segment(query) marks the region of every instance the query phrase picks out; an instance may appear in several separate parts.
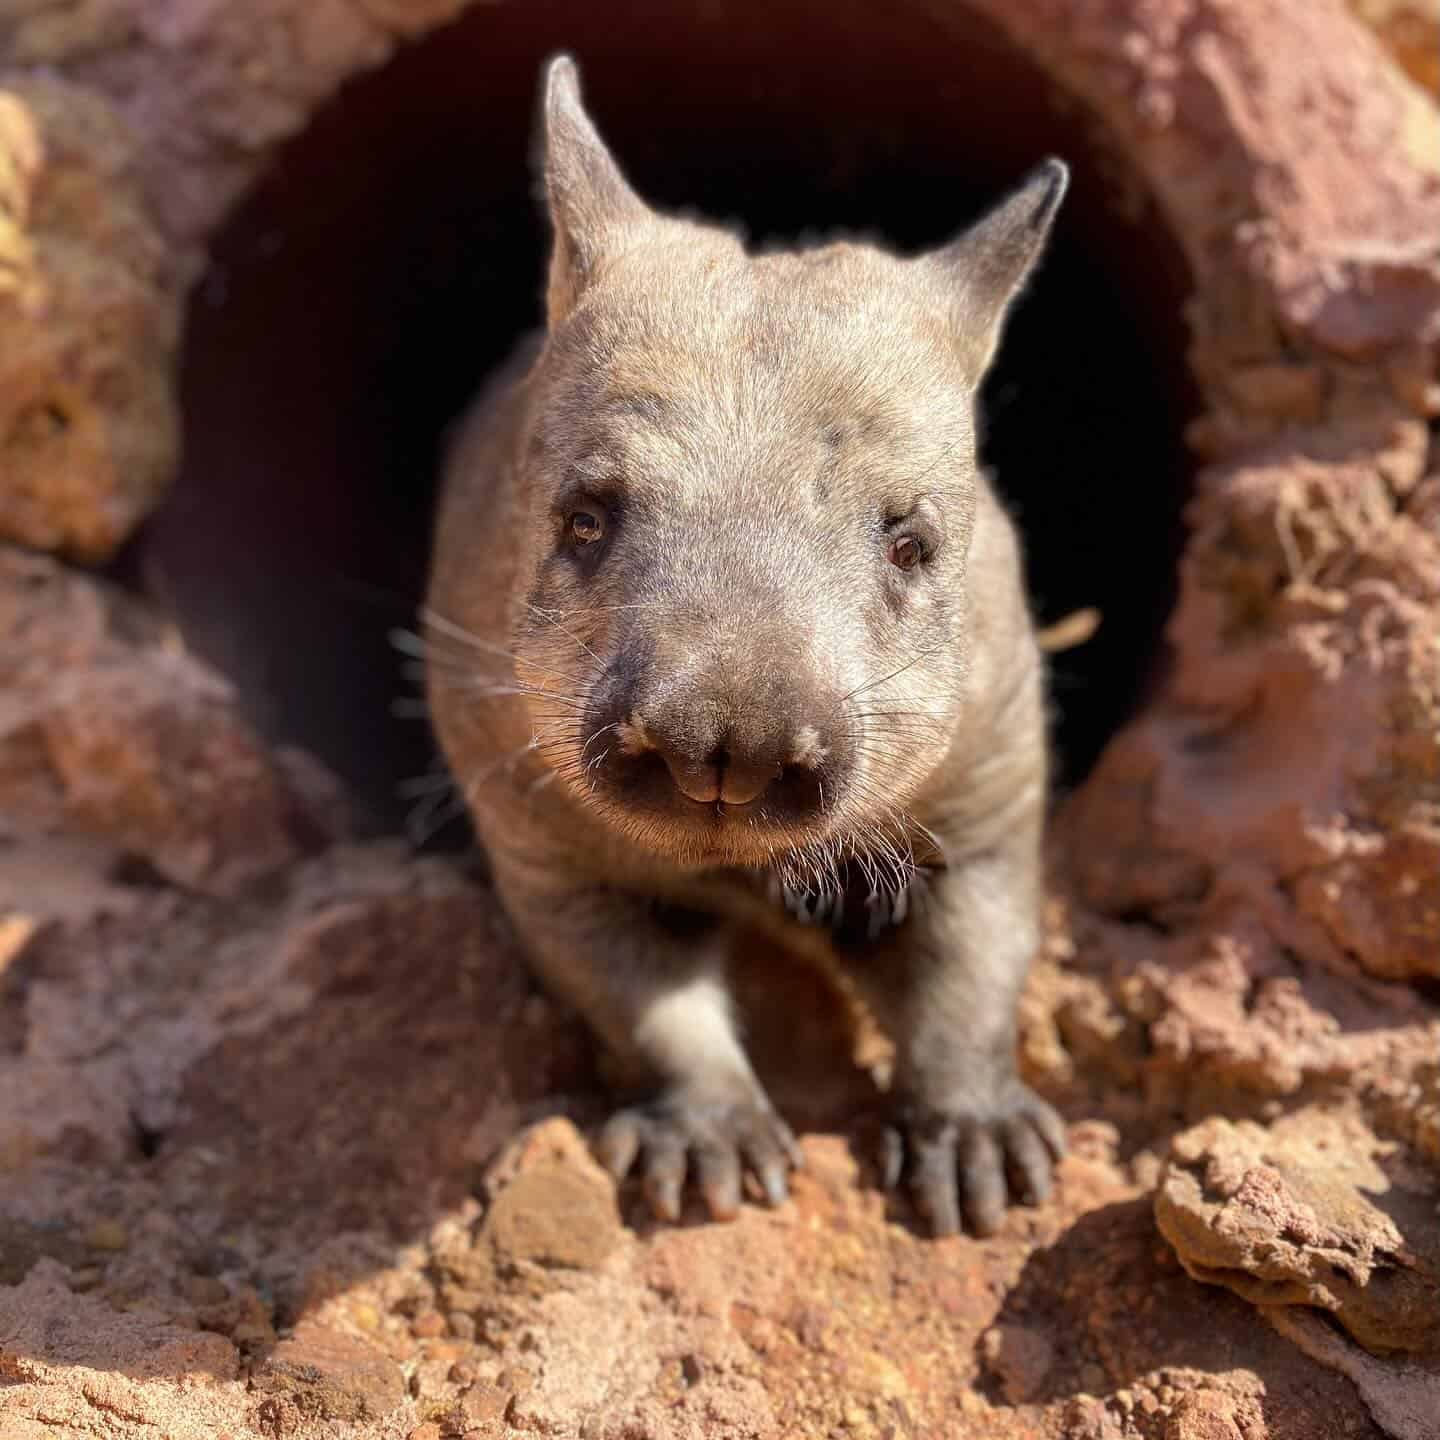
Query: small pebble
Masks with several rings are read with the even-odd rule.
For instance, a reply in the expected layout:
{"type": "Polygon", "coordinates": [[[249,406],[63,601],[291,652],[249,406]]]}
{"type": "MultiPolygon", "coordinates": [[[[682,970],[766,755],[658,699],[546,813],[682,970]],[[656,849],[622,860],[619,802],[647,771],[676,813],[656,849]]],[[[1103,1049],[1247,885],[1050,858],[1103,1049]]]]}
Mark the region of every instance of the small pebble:
{"type": "Polygon", "coordinates": [[[466,1418],[472,1422],[490,1423],[500,1420],[506,1413],[514,1397],[506,1390],[496,1386],[477,1384],[466,1391],[459,1403],[466,1418]]]}
{"type": "Polygon", "coordinates": [[[223,1303],[228,1297],[228,1291],[223,1282],[213,1276],[193,1275],[186,1280],[185,1287],[187,1296],[191,1303],[197,1306],[213,1306],[223,1303]]]}
{"type": "Polygon", "coordinates": [[[416,1316],[411,1325],[412,1333],[419,1338],[434,1338],[444,1335],[447,1329],[447,1321],[438,1311],[427,1311],[416,1316]]]}
{"type": "Polygon", "coordinates": [[[92,1249],[111,1252],[123,1250],[128,1245],[129,1237],[125,1226],[115,1219],[99,1220],[92,1225],[86,1235],[86,1244],[92,1249]]]}
{"type": "Polygon", "coordinates": [[[465,1341],[473,1341],[477,1334],[477,1325],[472,1315],[462,1311],[452,1311],[448,1317],[448,1322],[450,1333],[454,1338],[465,1341]]]}

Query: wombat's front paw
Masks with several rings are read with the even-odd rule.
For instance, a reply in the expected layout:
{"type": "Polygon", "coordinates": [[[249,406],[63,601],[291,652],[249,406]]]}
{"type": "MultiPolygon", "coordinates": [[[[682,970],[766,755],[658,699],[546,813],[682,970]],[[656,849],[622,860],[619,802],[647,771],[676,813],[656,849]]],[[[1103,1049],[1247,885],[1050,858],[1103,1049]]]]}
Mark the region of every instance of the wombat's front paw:
{"type": "Polygon", "coordinates": [[[647,1104],[618,1112],[605,1127],[596,1146],[601,1160],[618,1181],[638,1163],[646,1196],[657,1218],[673,1222],[680,1218],[682,1189],[688,1171],[698,1186],[714,1219],[732,1219],[739,1211],[743,1170],[750,1170],[771,1205],[783,1203],[787,1195],[787,1170],[801,1164],[800,1152],[789,1129],[761,1097],[709,1097],[674,1089],[647,1104]]]}
{"type": "Polygon", "coordinates": [[[895,1125],[885,1131],[883,1167],[886,1188],[894,1187],[905,1174],[916,1206],[938,1236],[959,1232],[962,1214],[972,1234],[990,1235],[1002,1221],[1009,1192],[1026,1204],[1040,1204],[1049,1193],[1053,1164],[1065,1151],[1065,1128],[1054,1110],[1017,1081],[1000,1099],[982,1107],[962,1101],[940,1107],[911,1099],[900,1102],[895,1125]]]}

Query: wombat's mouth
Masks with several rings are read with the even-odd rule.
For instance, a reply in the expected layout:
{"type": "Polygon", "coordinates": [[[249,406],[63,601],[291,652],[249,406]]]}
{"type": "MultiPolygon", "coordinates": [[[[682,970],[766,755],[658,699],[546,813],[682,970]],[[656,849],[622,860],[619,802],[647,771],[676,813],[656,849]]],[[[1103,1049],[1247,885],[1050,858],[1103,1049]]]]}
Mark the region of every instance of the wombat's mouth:
{"type": "Polygon", "coordinates": [[[571,784],[589,810],[640,847],[678,864],[752,866],[768,865],[779,855],[824,843],[834,832],[847,790],[840,776],[832,776],[828,787],[822,773],[787,765],[765,791],[744,803],[693,799],[679,788],[658,754],[610,754],[571,784]]]}

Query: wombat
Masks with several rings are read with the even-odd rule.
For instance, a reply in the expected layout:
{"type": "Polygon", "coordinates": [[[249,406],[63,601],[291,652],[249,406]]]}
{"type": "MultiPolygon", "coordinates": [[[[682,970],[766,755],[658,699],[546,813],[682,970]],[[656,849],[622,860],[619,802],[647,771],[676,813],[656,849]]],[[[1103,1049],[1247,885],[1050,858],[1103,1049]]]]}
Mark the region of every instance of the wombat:
{"type": "Polygon", "coordinates": [[[428,698],[443,750],[487,849],[500,895],[543,981],[578,1010],[644,1091],[606,1125],[596,1148],[618,1179],[637,1167],[656,1215],[676,1220],[688,1174],[717,1218],[737,1213],[747,1170],[769,1202],[781,1203],[798,1150],[750,1067],[726,987],[727,943],[759,917],[805,949],[819,938],[897,1046],[882,1169],[888,1186],[904,1177],[933,1232],[992,1231],[1013,1194],[1039,1203],[1064,1144],[1063,1124],[1016,1076],[1016,999],[1038,938],[1040,843],[1048,788],[1042,664],[1026,602],[1017,536],[977,463],[975,403],[1010,305],[1040,255],[1069,175],[1053,158],[958,240],[913,259],[850,242],[792,253],[752,254],[727,230],[655,213],[632,190],[582,107],[575,64],[563,55],[549,62],[543,96],[543,178],[553,236],[545,335],[529,342],[460,426],[439,510],[426,624],[428,698]]]}

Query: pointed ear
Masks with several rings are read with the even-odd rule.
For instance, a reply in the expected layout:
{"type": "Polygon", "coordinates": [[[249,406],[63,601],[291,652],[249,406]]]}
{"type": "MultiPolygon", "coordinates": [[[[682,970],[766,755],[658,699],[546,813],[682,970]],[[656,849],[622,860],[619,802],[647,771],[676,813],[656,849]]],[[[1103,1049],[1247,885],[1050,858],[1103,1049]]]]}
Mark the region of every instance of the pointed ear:
{"type": "Polygon", "coordinates": [[[1069,171],[1064,163],[1053,156],[1040,164],[1012,194],[950,244],[924,258],[924,262],[939,269],[952,296],[955,334],[967,375],[977,387],[993,359],[1008,310],[1042,253],[1054,219],[1068,185],[1069,171]]]}
{"type": "Polygon", "coordinates": [[[578,69],[572,57],[562,54],[549,61],[544,78],[543,119],[543,178],[548,211],[554,235],[547,299],[550,323],[554,326],[568,314],[595,274],[606,252],[616,245],[619,230],[647,219],[649,210],[628,185],[581,104],[578,69]]]}

